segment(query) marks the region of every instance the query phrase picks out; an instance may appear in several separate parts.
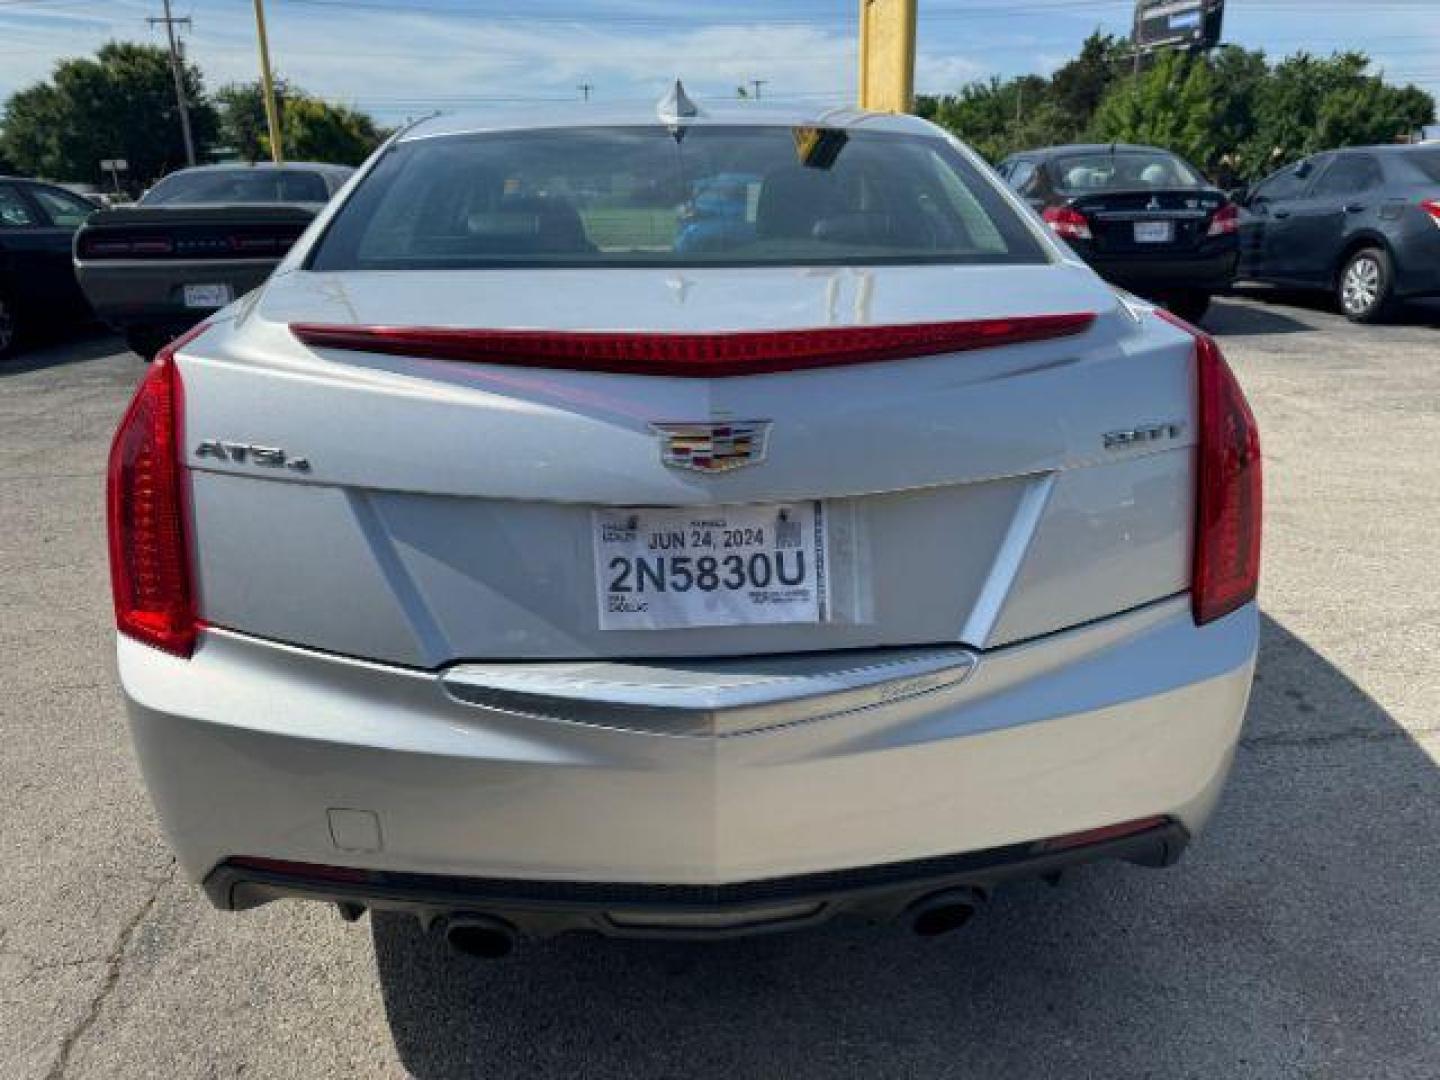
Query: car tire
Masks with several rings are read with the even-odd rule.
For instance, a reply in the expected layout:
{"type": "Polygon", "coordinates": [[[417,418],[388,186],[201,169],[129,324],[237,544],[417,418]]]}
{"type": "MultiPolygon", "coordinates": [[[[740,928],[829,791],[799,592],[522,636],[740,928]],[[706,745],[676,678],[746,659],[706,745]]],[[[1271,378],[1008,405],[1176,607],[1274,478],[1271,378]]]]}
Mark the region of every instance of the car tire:
{"type": "Polygon", "coordinates": [[[1367,247],[1354,252],[1341,268],[1336,287],[1336,298],[1341,313],[1353,323],[1375,323],[1383,321],[1391,311],[1393,304],[1393,268],[1388,252],[1379,247],[1367,247]]]}
{"type": "Polygon", "coordinates": [[[154,328],[146,327],[133,327],[125,331],[124,336],[128,348],[146,362],[151,362],[160,351],[170,340],[170,336],[154,328]]]}
{"type": "Polygon", "coordinates": [[[1210,308],[1212,296],[1208,292],[1187,290],[1168,296],[1163,306],[1189,323],[1198,324],[1204,317],[1210,308]]]}
{"type": "Polygon", "coordinates": [[[4,292],[0,290],[0,362],[10,360],[18,353],[18,342],[21,326],[19,315],[14,301],[4,292]]]}

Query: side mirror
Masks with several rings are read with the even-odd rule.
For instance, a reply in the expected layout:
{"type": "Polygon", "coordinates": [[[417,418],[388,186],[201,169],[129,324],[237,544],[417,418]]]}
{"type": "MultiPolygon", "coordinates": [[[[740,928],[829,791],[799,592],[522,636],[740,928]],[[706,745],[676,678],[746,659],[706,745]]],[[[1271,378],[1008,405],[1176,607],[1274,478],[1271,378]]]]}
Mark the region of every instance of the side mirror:
{"type": "Polygon", "coordinates": [[[1227,197],[1234,203],[1239,206],[1247,206],[1250,201],[1250,188],[1247,186],[1240,186],[1230,189],[1227,193],[1227,197]]]}

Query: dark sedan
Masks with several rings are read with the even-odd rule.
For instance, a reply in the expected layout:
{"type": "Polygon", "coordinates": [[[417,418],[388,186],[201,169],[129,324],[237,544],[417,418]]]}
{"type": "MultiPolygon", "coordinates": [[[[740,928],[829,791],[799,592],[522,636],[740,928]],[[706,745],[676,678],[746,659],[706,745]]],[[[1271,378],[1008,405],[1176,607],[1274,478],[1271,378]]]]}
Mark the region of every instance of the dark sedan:
{"type": "Polygon", "coordinates": [[[97,314],[124,334],[132,350],[148,359],[172,338],[263,282],[318,212],[354,171],[350,167],[317,163],[203,165],[173,173],[156,184],[135,206],[94,214],[75,239],[75,267],[81,286],[97,314]]]}
{"type": "Polygon", "coordinates": [[[1156,301],[1192,321],[1202,318],[1213,294],[1230,286],[1237,266],[1237,207],[1188,163],[1169,151],[1152,147],[1118,144],[1060,146],[1017,153],[1000,164],[1000,175],[1040,213],[1051,228],[1107,280],[1156,301]]]}
{"type": "Polygon", "coordinates": [[[70,318],[87,319],[91,316],[74,274],[71,254],[72,238],[77,228],[97,208],[93,203],[59,186],[27,179],[0,176],[0,361],[12,355],[23,332],[33,325],[70,318]]]}
{"type": "Polygon", "coordinates": [[[1440,295],[1440,145],[1368,147],[1321,153],[1280,170],[1242,196],[1240,276],[1249,280],[1334,292],[1342,314],[1356,322],[1379,322],[1403,299],[1440,295]]]}

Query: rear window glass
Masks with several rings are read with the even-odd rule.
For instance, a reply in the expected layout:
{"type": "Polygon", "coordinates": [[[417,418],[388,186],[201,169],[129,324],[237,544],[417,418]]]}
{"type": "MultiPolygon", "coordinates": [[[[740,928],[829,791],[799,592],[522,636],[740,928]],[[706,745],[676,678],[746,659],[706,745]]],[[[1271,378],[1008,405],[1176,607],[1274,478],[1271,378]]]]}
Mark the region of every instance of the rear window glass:
{"type": "Polygon", "coordinates": [[[1409,158],[1416,168],[1420,170],[1428,180],[1440,184],[1440,150],[1428,151],[1410,153],[1409,158]]]}
{"type": "Polygon", "coordinates": [[[226,169],[215,171],[182,172],[170,175],[155,185],[140,201],[142,205],[150,206],[170,204],[218,204],[296,202],[325,203],[330,195],[323,177],[312,171],[259,169],[226,169]]]}
{"type": "Polygon", "coordinates": [[[401,143],[386,155],[337,216],[311,260],[313,270],[514,266],[738,265],[1044,261],[1042,249],[1001,194],[944,140],[905,135],[809,128],[693,126],[673,134],[659,125],[447,136],[401,143]]]}
{"type": "Polygon", "coordinates": [[[1052,176],[1057,187],[1067,191],[1104,191],[1141,190],[1149,188],[1196,188],[1209,186],[1200,174],[1180,158],[1163,151],[1106,150],[1092,153],[1066,155],[1056,158],[1051,164],[1052,176]]]}

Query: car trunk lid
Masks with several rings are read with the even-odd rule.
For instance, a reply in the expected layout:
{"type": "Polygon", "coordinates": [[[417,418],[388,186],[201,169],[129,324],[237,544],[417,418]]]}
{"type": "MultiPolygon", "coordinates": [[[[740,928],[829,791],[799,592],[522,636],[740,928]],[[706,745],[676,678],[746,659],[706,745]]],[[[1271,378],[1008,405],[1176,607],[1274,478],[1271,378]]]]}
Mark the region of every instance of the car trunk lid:
{"type": "Polygon", "coordinates": [[[1193,188],[1148,189],[1131,191],[1109,191],[1085,194],[1071,198],[1067,205],[1085,216],[1090,224],[1095,252],[1105,254],[1181,253],[1197,250],[1206,239],[1211,221],[1226,199],[1219,192],[1193,188]]]}
{"type": "Polygon", "coordinates": [[[1157,347],[1110,291],[1080,267],[1048,266],[453,272],[281,276],[229,327],[219,327],[182,360],[200,611],[212,624],[356,656],[431,667],[469,661],[749,655],[952,643],[981,647],[1061,628],[1183,590],[1191,503],[1189,343],[1171,333],[1157,347]],[[656,376],[410,356],[299,342],[293,323],[698,335],[733,334],[739,310],[748,330],[856,329],[1083,313],[1096,316],[1080,333],[974,351],[726,377],[656,376]],[[617,514],[691,513],[699,520],[770,521],[788,508],[811,523],[817,503],[825,520],[827,603],[818,620],[652,628],[605,619],[598,536],[617,514]],[[767,452],[746,466],[718,472],[681,467],[666,459],[665,424],[768,424],[767,452]],[[1103,434],[1134,429],[1138,420],[1171,422],[1166,435],[1105,449],[1103,434]],[[491,314],[459,325],[458,311],[491,314]]]}

